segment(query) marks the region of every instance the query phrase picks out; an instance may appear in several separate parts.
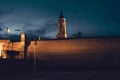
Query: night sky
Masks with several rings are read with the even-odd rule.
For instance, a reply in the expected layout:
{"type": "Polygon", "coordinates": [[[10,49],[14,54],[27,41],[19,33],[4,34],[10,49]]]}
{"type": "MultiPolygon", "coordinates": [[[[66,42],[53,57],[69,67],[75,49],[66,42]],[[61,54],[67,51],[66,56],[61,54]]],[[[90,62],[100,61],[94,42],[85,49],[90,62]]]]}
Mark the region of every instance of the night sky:
{"type": "Polygon", "coordinates": [[[11,33],[8,34],[15,35],[19,35],[23,32],[24,32],[30,36],[34,36],[35,35],[48,38],[56,38],[57,31],[58,25],[57,26],[58,19],[59,14],[60,16],[60,11],[62,10],[65,17],[66,17],[67,21],[67,31],[68,37],[73,36],[71,35],[78,33],[76,32],[81,32],[84,37],[87,37],[92,35],[93,34],[97,36],[110,36],[114,35],[116,36],[120,35],[120,1],[118,0],[0,0],[0,34],[2,34],[2,36],[6,36],[6,29],[8,26],[11,30],[11,33]]]}

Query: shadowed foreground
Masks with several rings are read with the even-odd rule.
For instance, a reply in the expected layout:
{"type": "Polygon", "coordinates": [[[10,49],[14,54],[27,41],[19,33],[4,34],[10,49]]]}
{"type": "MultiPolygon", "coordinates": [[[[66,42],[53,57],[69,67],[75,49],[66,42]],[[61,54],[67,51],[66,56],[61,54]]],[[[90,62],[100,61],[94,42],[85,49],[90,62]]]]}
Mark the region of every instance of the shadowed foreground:
{"type": "Polygon", "coordinates": [[[120,70],[101,70],[103,71],[97,70],[87,70],[89,71],[84,70],[86,71],[82,71],[74,72],[74,71],[72,72],[68,71],[70,72],[66,71],[67,72],[63,71],[54,71],[54,72],[52,71],[48,72],[50,71],[45,72],[47,71],[42,72],[44,71],[36,73],[32,73],[24,74],[12,77],[8,77],[8,78],[2,80],[120,80],[120,75],[119,77],[120,71],[120,70]]]}
{"type": "Polygon", "coordinates": [[[0,60],[0,80],[120,80],[119,73],[120,75],[120,68],[115,66],[114,67],[112,66],[113,67],[108,66],[100,67],[78,67],[80,68],[76,67],[64,67],[59,65],[53,64],[43,61],[38,61],[37,59],[37,64],[36,71],[34,71],[33,62],[33,60],[17,60],[10,59],[6,60],[0,60]]]}

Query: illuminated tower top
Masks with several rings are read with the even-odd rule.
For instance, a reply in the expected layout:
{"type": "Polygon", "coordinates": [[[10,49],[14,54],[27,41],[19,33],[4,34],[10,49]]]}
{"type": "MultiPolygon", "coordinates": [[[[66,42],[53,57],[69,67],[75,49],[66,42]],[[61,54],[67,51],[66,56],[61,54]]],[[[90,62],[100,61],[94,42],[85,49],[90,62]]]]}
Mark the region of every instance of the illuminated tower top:
{"type": "Polygon", "coordinates": [[[63,15],[62,10],[58,20],[58,30],[57,39],[63,39],[67,38],[66,27],[66,19],[63,15]]]}

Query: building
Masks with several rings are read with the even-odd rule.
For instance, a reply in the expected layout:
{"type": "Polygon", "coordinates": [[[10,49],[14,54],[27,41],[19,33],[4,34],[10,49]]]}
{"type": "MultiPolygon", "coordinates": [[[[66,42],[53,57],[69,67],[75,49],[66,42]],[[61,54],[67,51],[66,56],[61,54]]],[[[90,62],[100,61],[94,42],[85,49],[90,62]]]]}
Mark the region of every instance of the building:
{"type": "Polygon", "coordinates": [[[65,39],[67,38],[66,27],[66,20],[63,15],[62,12],[59,18],[58,25],[58,30],[57,39],[53,40],[45,40],[29,41],[26,39],[26,35],[24,34],[25,33],[21,34],[21,40],[17,42],[12,42],[9,40],[0,40],[0,57],[4,59],[8,58],[25,59],[30,59],[34,58],[35,55],[37,59],[42,60],[48,61],[52,63],[61,64],[61,65],[63,64],[69,66],[74,66],[79,64],[83,64],[83,62],[87,64],[88,66],[88,63],[96,63],[101,62],[103,61],[106,65],[107,61],[111,61],[114,64],[119,64],[120,60],[120,37],[103,37],[95,38],[97,37],[91,38],[93,37],[89,38],[71,39],[65,39]],[[73,64],[75,65],[70,65],[73,64]]]}
{"type": "Polygon", "coordinates": [[[62,10],[61,13],[58,19],[58,30],[57,39],[63,39],[67,38],[66,27],[66,19],[63,15],[62,10]]]}
{"type": "Polygon", "coordinates": [[[0,57],[4,59],[10,58],[14,56],[14,58],[19,59],[23,59],[25,55],[25,51],[26,41],[26,36],[23,32],[21,35],[21,40],[17,42],[12,42],[8,39],[0,40],[0,57]]]}

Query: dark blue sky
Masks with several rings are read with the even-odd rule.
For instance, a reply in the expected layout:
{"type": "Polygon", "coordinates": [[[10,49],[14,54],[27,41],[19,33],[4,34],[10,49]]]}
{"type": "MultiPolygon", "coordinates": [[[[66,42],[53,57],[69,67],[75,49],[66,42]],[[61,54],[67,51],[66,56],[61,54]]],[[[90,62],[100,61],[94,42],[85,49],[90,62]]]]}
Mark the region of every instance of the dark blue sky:
{"type": "Polygon", "coordinates": [[[0,26],[1,34],[5,35],[7,26],[8,27],[12,29],[10,30],[12,30],[10,34],[21,34],[22,32],[26,32],[27,34],[34,35],[39,35],[45,37],[51,38],[55,38],[57,33],[57,31],[58,25],[57,27],[58,17],[62,8],[65,18],[66,16],[67,22],[67,30],[68,36],[70,36],[75,33],[80,32],[84,35],[82,36],[89,36],[92,34],[94,34],[98,36],[105,36],[116,35],[120,35],[120,4],[119,6],[120,1],[118,0],[0,0],[0,26]],[[15,29],[20,29],[20,31],[15,31],[15,29]]]}

